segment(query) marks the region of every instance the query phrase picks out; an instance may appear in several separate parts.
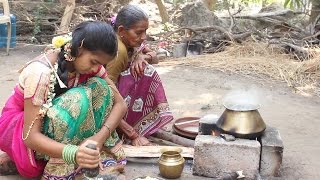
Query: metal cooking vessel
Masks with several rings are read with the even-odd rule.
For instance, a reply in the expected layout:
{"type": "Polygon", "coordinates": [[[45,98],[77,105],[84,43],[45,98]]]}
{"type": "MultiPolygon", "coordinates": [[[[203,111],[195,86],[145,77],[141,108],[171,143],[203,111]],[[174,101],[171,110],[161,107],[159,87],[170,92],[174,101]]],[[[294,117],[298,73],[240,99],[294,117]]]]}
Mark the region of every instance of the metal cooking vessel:
{"type": "Polygon", "coordinates": [[[163,148],[160,150],[162,154],[161,155],[158,162],[160,173],[164,178],[171,179],[175,179],[180,177],[183,171],[185,160],[181,155],[182,149],[177,147],[166,147],[168,148],[163,148]]]}
{"type": "Polygon", "coordinates": [[[261,116],[257,109],[261,106],[257,105],[239,105],[225,104],[226,109],[218,120],[217,122],[217,126],[219,130],[223,133],[234,135],[235,137],[253,139],[260,136],[264,131],[266,127],[266,126],[261,116]]]}

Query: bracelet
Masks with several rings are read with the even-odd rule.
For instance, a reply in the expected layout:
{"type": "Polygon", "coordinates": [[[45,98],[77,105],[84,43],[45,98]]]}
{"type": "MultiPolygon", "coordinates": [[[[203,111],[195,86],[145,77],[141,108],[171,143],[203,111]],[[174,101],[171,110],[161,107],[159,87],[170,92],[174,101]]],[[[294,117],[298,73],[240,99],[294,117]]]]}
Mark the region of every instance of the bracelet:
{"type": "Polygon", "coordinates": [[[111,131],[109,125],[105,124],[102,125],[107,128],[109,132],[109,137],[111,137],[111,131]]]}
{"type": "Polygon", "coordinates": [[[76,154],[79,148],[79,147],[75,145],[68,144],[64,146],[62,153],[62,159],[68,164],[76,164],[76,154]]]}

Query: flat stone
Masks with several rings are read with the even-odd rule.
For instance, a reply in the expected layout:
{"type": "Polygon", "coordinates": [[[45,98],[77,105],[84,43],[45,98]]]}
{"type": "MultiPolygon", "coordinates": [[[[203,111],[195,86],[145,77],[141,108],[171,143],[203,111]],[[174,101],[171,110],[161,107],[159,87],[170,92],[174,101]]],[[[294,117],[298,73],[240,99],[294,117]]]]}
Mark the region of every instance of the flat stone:
{"type": "Polygon", "coordinates": [[[276,128],[272,127],[267,127],[264,133],[261,138],[261,147],[262,145],[261,152],[261,153],[260,175],[263,177],[268,177],[273,176],[275,177],[280,176],[280,168],[282,163],[283,151],[284,148],[280,133],[276,128]]]}
{"type": "Polygon", "coordinates": [[[195,145],[193,165],[193,174],[209,177],[218,178],[226,178],[231,176],[238,171],[243,171],[243,175],[245,176],[245,179],[256,179],[256,174],[257,176],[259,170],[260,154],[261,147],[259,142],[255,140],[242,139],[238,139],[238,138],[234,141],[226,141],[220,137],[207,135],[198,135],[195,141],[195,145]]]}

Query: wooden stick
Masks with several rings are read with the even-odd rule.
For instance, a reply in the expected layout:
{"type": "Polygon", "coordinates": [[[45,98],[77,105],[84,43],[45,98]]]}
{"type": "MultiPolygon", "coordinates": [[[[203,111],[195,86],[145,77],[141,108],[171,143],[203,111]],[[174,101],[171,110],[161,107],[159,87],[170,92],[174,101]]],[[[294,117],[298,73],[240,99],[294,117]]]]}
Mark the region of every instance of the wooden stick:
{"type": "MultiPolygon", "coordinates": [[[[123,148],[125,153],[127,157],[160,157],[161,155],[160,149],[164,148],[173,147],[171,146],[139,146],[123,145],[123,148]]],[[[191,158],[193,158],[194,152],[194,148],[186,147],[178,147],[182,149],[182,153],[180,154],[184,157],[191,158]]]]}
{"type": "Polygon", "coordinates": [[[155,136],[161,139],[163,139],[174,143],[177,144],[187,147],[194,147],[194,140],[189,139],[173,134],[169,132],[167,132],[163,130],[158,130],[155,134],[155,136]]]}
{"type": "Polygon", "coordinates": [[[151,142],[159,145],[172,146],[182,146],[177,144],[176,144],[172,142],[161,139],[151,136],[148,137],[148,138],[151,142]]]}
{"type": "Polygon", "coordinates": [[[187,124],[195,122],[199,122],[199,119],[194,120],[188,121],[183,122],[175,123],[175,125],[180,125],[187,124]]]}

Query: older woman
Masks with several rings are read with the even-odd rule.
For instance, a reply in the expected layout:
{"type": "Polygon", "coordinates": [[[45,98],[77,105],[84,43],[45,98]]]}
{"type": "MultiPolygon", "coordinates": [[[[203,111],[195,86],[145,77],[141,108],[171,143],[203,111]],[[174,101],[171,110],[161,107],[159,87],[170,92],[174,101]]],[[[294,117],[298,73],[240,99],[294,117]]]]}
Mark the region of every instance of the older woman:
{"type": "Polygon", "coordinates": [[[154,67],[149,64],[154,64],[159,63],[155,52],[149,49],[144,43],[146,39],[146,32],[149,24],[147,15],[138,7],[133,5],[129,5],[122,8],[119,12],[113,24],[118,37],[118,55],[115,60],[109,63],[107,67],[109,76],[118,86],[120,93],[126,101],[128,107],[128,111],[124,119],[120,124],[120,128],[124,133],[132,142],[133,145],[150,145],[150,143],[145,137],[149,136],[168,123],[173,119],[172,113],[170,112],[162,83],[159,76],[154,67]]]}

